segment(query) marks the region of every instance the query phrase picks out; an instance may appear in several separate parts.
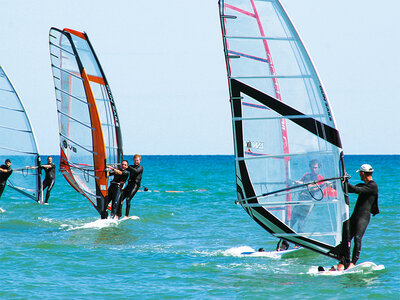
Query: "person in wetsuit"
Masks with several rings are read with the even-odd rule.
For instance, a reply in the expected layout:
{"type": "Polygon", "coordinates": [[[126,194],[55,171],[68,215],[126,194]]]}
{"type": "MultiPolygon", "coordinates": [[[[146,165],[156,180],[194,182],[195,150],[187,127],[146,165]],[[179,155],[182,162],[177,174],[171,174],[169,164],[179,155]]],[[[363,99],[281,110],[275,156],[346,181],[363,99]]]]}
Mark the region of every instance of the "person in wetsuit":
{"type": "Polygon", "coordinates": [[[41,169],[44,169],[45,173],[45,178],[43,182],[43,191],[47,188],[45,199],[44,203],[48,203],[48,200],[50,196],[50,193],[54,185],[55,181],[55,170],[56,170],[54,162],[53,164],[53,159],[50,155],[47,159],[47,164],[41,166],[41,169]]]}
{"type": "Polygon", "coordinates": [[[276,247],[276,251],[284,251],[289,249],[289,244],[286,240],[280,239],[278,242],[277,246],[276,247]]]}
{"type": "MultiPolygon", "coordinates": [[[[354,267],[359,258],[361,249],[361,241],[364,234],[370,221],[370,214],[374,216],[379,213],[378,200],[378,187],[375,181],[373,181],[372,174],[374,170],[369,164],[363,164],[357,172],[359,172],[360,178],[365,183],[360,183],[355,186],[349,183],[348,184],[348,192],[358,194],[358,198],[352,214],[349,220],[350,224],[350,235],[348,239],[349,244],[354,237],[354,243],[352,259],[347,268],[354,267]]],[[[343,270],[345,267],[344,261],[338,264],[337,270],[343,270]]]]}
{"type": "MultiPolygon", "coordinates": [[[[292,214],[290,222],[290,227],[294,228],[295,224],[297,223],[298,232],[303,232],[304,225],[307,218],[311,212],[314,204],[307,204],[305,205],[293,205],[292,210],[292,214]]],[[[318,173],[320,172],[321,164],[318,159],[314,159],[309,162],[310,172],[305,174],[300,180],[296,181],[297,184],[303,184],[320,180],[324,180],[324,177],[318,173]]],[[[313,196],[321,193],[321,189],[317,186],[313,186],[300,193],[299,197],[299,201],[309,201],[313,200],[313,196]]]]}
{"type": "Polygon", "coordinates": [[[118,204],[117,214],[120,218],[122,214],[122,203],[126,198],[126,209],[125,216],[129,218],[130,204],[133,197],[134,197],[140,186],[143,172],[143,168],[140,164],[141,160],[141,156],[138,154],[134,154],[134,166],[130,165],[128,168],[129,174],[129,178],[127,186],[124,189],[122,195],[118,204]]]}
{"type": "Polygon", "coordinates": [[[0,166],[0,198],[6,186],[6,183],[9,177],[12,173],[13,171],[11,168],[11,162],[9,159],[5,159],[5,164],[0,166]]]}
{"type": "Polygon", "coordinates": [[[128,179],[129,173],[127,170],[129,164],[127,160],[123,160],[120,167],[118,168],[109,167],[110,171],[109,174],[114,176],[112,180],[108,189],[108,194],[106,198],[104,209],[102,216],[103,220],[108,217],[107,209],[110,202],[112,203],[111,210],[111,217],[115,219],[119,199],[122,193],[122,189],[127,179],[128,179]]]}

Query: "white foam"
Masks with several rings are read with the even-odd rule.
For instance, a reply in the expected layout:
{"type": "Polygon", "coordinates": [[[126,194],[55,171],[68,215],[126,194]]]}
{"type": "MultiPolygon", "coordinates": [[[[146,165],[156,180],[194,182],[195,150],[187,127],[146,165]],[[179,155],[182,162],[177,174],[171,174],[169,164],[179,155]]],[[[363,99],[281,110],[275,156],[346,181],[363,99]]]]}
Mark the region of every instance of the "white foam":
{"type": "Polygon", "coordinates": [[[115,219],[98,219],[98,220],[83,224],[84,225],[73,227],[75,226],[67,225],[66,224],[60,225],[63,227],[69,226],[68,230],[90,229],[99,229],[109,227],[117,226],[119,222],[119,220],[115,219]]]}
{"type": "Polygon", "coordinates": [[[2,208],[0,208],[0,213],[2,213],[6,212],[6,210],[2,208]]]}
{"type": "Polygon", "coordinates": [[[230,256],[242,256],[242,253],[245,252],[254,252],[256,251],[252,248],[248,246],[241,246],[239,247],[234,247],[226,250],[222,252],[223,255],[230,256]]]}

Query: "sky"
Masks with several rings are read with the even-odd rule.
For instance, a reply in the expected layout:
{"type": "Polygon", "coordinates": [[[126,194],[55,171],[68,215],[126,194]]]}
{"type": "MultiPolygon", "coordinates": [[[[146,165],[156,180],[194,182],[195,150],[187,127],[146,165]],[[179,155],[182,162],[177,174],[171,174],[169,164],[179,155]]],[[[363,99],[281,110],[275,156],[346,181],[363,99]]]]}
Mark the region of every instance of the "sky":
{"type": "MultiPolygon", "coordinates": [[[[233,142],[228,90],[217,0],[188,1],[178,0],[133,1],[129,0],[99,1],[67,0],[62,1],[46,0],[0,0],[0,61],[23,102],[33,125],[41,155],[59,154],[58,127],[54,89],[49,55],[48,32],[51,27],[76,29],[87,33],[105,72],[115,100],[121,124],[125,154],[168,155],[233,154],[233,142]]],[[[282,3],[298,31],[314,63],[326,90],[340,133],[345,154],[400,154],[400,97],[398,91],[400,87],[400,60],[398,54],[400,47],[400,36],[393,30],[400,27],[398,15],[400,1],[344,0],[329,1],[311,0],[281,0],[282,3]]]]}

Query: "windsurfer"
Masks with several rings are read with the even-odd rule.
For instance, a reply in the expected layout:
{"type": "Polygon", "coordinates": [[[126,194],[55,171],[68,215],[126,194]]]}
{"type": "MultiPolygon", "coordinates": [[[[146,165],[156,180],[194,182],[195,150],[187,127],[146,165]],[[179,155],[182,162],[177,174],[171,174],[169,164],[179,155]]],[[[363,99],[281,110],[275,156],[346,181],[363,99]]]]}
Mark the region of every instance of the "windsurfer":
{"type": "Polygon", "coordinates": [[[281,239],[281,241],[280,239],[277,245],[276,250],[277,251],[284,251],[289,249],[289,243],[285,240],[281,239]]]}
{"type": "MultiPolygon", "coordinates": [[[[354,244],[352,258],[348,268],[354,267],[359,258],[361,249],[361,241],[364,234],[370,221],[370,213],[374,216],[379,213],[378,202],[378,186],[372,177],[373,169],[370,164],[363,164],[357,172],[359,172],[360,178],[365,183],[360,183],[355,186],[349,183],[348,184],[348,192],[358,194],[358,198],[352,215],[349,220],[350,224],[350,235],[348,239],[349,244],[354,237],[354,244]]],[[[346,263],[342,262],[338,264],[337,270],[343,270],[346,263]]]]}
{"type": "MultiPolygon", "coordinates": [[[[311,212],[313,204],[300,205],[293,205],[292,213],[292,217],[289,225],[293,228],[297,222],[298,232],[303,232],[305,221],[311,212]]],[[[296,181],[297,184],[303,184],[320,180],[324,180],[324,177],[318,173],[320,172],[321,164],[318,159],[314,159],[309,162],[310,172],[305,174],[300,180],[296,181]]],[[[321,187],[317,184],[310,184],[306,191],[301,192],[299,196],[299,202],[304,201],[313,201],[314,195],[320,192],[322,193],[321,187]]]]}
{"type": "Polygon", "coordinates": [[[125,216],[129,218],[130,204],[133,197],[134,197],[140,186],[143,172],[143,168],[140,164],[141,160],[141,156],[139,154],[135,154],[133,159],[135,164],[128,167],[129,175],[128,185],[124,188],[122,195],[118,201],[117,212],[118,217],[121,217],[122,213],[122,203],[126,198],[126,209],[125,216]]]}
{"type": "Polygon", "coordinates": [[[6,183],[9,177],[12,173],[13,171],[11,168],[11,162],[9,159],[5,159],[5,164],[0,166],[0,198],[6,186],[6,183]]]}
{"type": "Polygon", "coordinates": [[[44,203],[48,203],[48,200],[50,196],[50,193],[54,185],[55,181],[55,164],[53,163],[53,159],[50,155],[47,159],[47,164],[40,166],[42,167],[40,168],[45,170],[45,178],[43,182],[43,192],[47,187],[47,190],[44,203]]]}
{"type": "Polygon", "coordinates": [[[112,180],[108,189],[108,194],[106,198],[105,209],[102,215],[102,218],[107,218],[107,209],[108,205],[112,200],[111,212],[111,216],[113,219],[116,215],[118,201],[121,195],[122,189],[127,179],[128,179],[129,173],[127,169],[129,164],[127,160],[123,160],[121,164],[120,168],[115,168],[109,165],[110,172],[109,174],[114,176],[113,180],[112,180]]]}

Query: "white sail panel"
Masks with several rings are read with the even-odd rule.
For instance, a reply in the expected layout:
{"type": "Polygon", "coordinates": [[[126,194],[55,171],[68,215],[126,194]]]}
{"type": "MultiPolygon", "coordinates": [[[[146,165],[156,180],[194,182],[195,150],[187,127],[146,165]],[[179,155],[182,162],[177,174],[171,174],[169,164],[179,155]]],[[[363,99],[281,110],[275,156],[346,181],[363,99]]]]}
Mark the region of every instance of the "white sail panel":
{"type": "Polygon", "coordinates": [[[4,164],[5,159],[11,159],[13,172],[7,182],[8,186],[28,197],[40,203],[43,201],[42,193],[40,167],[40,158],[38,153],[38,149],[34,133],[28,117],[24,107],[14,88],[2,67],[0,65],[0,110],[1,114],[0,123],[0,133],[3,143],[0,147],[0,164],[4,164]]]}

